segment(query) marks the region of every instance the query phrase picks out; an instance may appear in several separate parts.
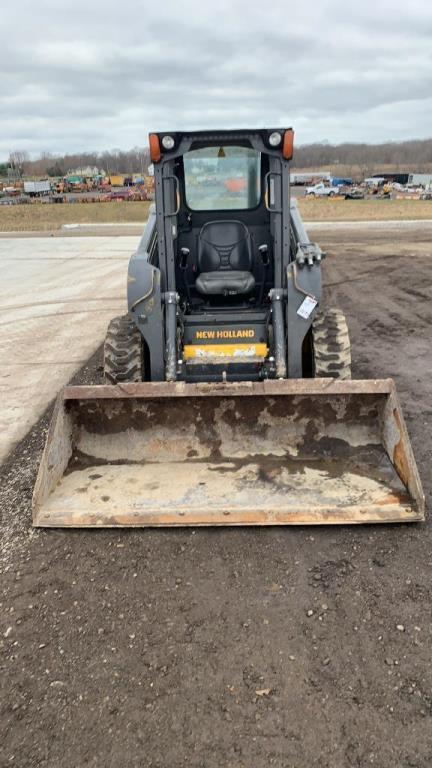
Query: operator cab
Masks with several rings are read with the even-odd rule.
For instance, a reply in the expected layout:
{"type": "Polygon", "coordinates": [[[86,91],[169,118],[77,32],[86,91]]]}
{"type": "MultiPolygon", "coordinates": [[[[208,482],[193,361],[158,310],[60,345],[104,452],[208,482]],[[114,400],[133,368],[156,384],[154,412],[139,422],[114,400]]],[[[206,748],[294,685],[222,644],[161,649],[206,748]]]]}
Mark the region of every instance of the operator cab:
{"type": "Polygon", "coordinates": [[[268,165],[267,157],[248,143],[234,138],[203,147],[201,142],[192,142],[191,148],[176,160],[174,170],[177,179],[178,235],[176,247],[176,263],[177,289],[183,296],[187,313],[218,307],[229,311],[236,305],[243,308],[260,306],[272,284],[270,213],[266,205],[264,189],[268,165]]]}
{"type": "Polygon", "coordinates": [[[150,134],[150,152],[155,178],[155,211],[150,213],[149,224],[139,250],[146,267],[135,283],[135,266],[130,270],[129,305],[147,347],[152,369],[158,378],[163,367],[166,380],[200,381],[255,380],[287,377],[287,363],[292,377],[303,370],[303,348],[311,323],[295,313],[294,301],[300,303],[308,296],[313,308],[317,303],[319,270],[306,290],[297,281],[294,263],[313,262],[315,252],[290,201],[289,164],[293,151],[293,132],[291,128],[182,132],[150,134]],[[295,331],[297,343],[288,350],[286,329],[288,322],[295,331]],[[160,302],[154,300],[155,293],[160,295],[160,302]]]}

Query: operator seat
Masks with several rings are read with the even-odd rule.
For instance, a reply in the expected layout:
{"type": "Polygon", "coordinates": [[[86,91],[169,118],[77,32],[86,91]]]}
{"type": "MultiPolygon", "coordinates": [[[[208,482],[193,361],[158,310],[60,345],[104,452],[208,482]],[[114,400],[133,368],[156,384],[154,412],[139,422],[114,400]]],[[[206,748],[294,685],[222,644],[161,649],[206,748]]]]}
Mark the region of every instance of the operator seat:
{"type": "Polygon", "coordinates": [[[243,295],[250,294],[255,286],[255,279],[251,271],[252,263],[251,239],[248,229],[242,222],[235,220],[211,221],[203,225],[198,236],[198,267],[199,273],[195,285],[198,292],[204,295],[243,295]]]}

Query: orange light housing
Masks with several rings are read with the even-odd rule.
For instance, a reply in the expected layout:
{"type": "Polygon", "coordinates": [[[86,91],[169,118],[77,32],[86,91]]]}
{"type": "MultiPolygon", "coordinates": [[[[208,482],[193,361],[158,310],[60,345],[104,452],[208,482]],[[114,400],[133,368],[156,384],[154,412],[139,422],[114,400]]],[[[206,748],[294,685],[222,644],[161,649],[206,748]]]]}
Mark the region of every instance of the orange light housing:
{"type": "Polygon", "coordinates": [[[154,134],[149,134],[149,138],[150,156],[152,162],[157,163],[160,161],[162,156],[160,146],[159,139],[158,135],[153,133],[154,134]]]}
{"type": "Polygon", "coordinates": [[[285,131],[284,135],[282,152],[283,156],[286,160],[291,160],[293,156],[294,138],[294,132],[291,128],[285,131]]]}

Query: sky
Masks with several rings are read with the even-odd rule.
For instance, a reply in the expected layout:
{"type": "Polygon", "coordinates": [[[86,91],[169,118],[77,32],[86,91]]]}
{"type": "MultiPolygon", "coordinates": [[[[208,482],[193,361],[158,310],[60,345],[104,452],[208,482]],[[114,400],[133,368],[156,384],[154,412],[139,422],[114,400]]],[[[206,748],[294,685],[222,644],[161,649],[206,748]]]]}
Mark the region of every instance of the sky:
{"type": "Polygon", "coordinates": [[[428,0],[350,0],[289,0],[245,1],[165,0],[0,0],[0,159],[7,159],[10,151],[27,150],[33,158],[42,152],[60,153],[146,146],[148,131],[210,128],[294,126],[297,143],[356,141],[378,142],[432,137],[432,2],[428,0]]]}

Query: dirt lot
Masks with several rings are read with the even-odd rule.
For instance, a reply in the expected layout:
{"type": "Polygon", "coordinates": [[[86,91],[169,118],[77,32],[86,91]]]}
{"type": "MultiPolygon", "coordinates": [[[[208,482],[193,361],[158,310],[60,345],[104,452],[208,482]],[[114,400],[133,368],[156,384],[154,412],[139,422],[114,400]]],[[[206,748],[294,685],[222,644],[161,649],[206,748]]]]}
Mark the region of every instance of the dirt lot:
{"type": "MultiPolygon", "coordinates": [[[[143,222],[147,219],[149,202],[128,202],[120,201],[109,203],[80,203],[59,205],[40,202],[28,205],[0,206],[0,232],[21,231],[56,231],[64,224],[72,223],[143,222]]],[[[432,201],[408,200],[381,200],[374,198],[367,200],[350,201],[334,199],[325,199],[303,198],[304,190],[299,187],[299,201],[301,213],[305,220],[311,221],[330,220],[338,221],[361,220],[432,219],[432,201]]]]}
{"type": "MultiPolygon", "coordinates": [[[[11,456],[0,478],[0,503],[3,515],[0,706],[4,735],[0,745],[0,765],[55,767],[64,766],[191,768],[366,768],[429,768],[432,764],[432,646],[431,601],[432,525],[339,528],[95,531],[33,531],[30,527],[30,496],[47,422],[45,417],[11,456]]],[[[330,254],[324,268],[328,300],[346,310],[352,331],[355,377],[393,376],[396,380],[429,504],[431,499],[432,399],[430,327],[432,320],[432,263],[429,232],[350,232],[313,233],[330,254]]],[[[97,355],[76,378],[81,381],[93,381],[101,374],[97,355]]]]}

